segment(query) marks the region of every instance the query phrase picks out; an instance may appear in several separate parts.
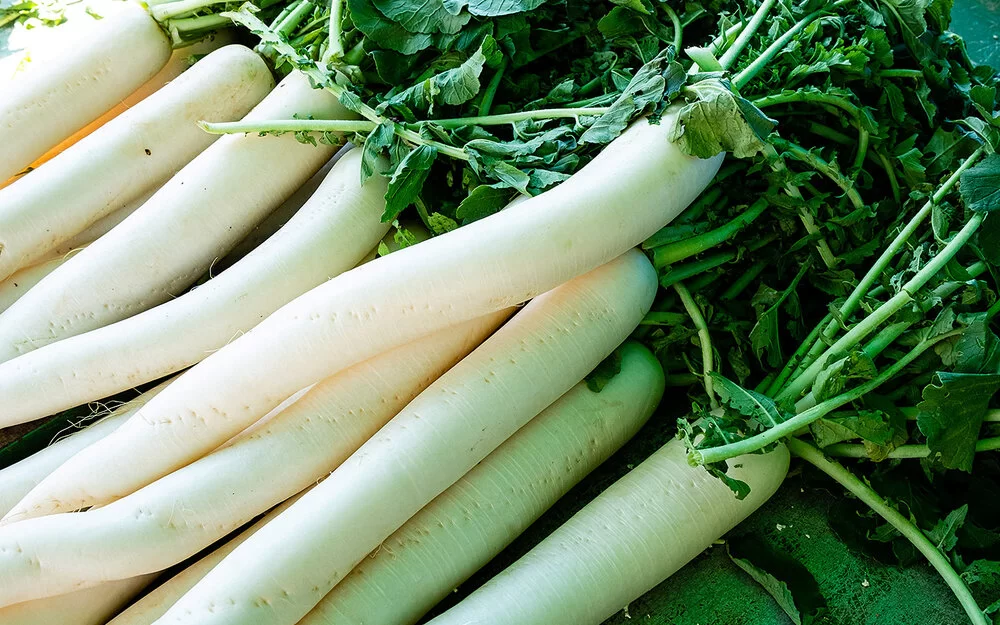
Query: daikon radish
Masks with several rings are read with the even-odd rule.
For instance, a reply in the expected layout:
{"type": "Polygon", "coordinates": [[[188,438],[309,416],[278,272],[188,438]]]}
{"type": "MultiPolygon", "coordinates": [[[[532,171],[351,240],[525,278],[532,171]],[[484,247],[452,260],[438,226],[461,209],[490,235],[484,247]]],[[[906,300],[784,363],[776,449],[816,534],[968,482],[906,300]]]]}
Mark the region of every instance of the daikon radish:
{"type": "Polygon", "coordinates": [[[215,50],[235,42],[235,37],[231,31],[222,31],[213,34],[194,44],[174,51],[162,69],[145,83],[95,120],[55,146],[31,164],[29,168],[34,169],[53,158],[119,115],[131,108],[169,83],[190,67],[192,57],[206,55],[215,50]]]}
{"type": "Polygon", "coordinates": [[[103,625],[133,598],[152,582],[156,575],[146,575],[140,577],[112,582],[97,587],[76,591],[68,594],[36,600],[0,608],[0,622],[4,625],[103,625]]]}
{"type": "Polygon", "coordinates": [[[278,506],[250,527],[184,569],[131,605],[120,614],[110,621],[107,625],[151,625],[173,604],[239,545],[299,499],[300,495],[290,499],[278,506]]]}
{"type": "MultiPolygon", "coordinates": [[[[641,121],[633,125],[576,175],[555,188],[491,216],[346,272],[282,307],[254,329],[183,374],[172,389],[145,407],[135,425],[102,441],[99,449],[67,475],[57,498],[85,501],[86,494],[99,486],[109,492],[131,492],[201,456],[249,426],[292,393],[353,364],[432,331],[524,301],[614,258],[645,239],[682,211],[713,177],[722,159],[698,160],[685,155],[667,139],[676,120],[671,112],[656,125],[641,121]]],[[[0,406],[16,411],[2,392],[0,406]]]]}
{"type": "Polygon", "coordinates": [[[0,180],[5,181],[56,145],[106,112],[156,74],[167,62],[173,50],[169,39],[149,14],[137,4],[123,2],[119,10],[59,42],[59,46],[36,51],[26,76],[6,84],[0,103],[0,143],[5,147],[0,153],[0,180]]]}
{"type": "Polygon", "coordinates": [[[60,514],[13,522],[0,529],[0,603],[7,604],[165,569],[195,554],[272,507],[324,477],[441,374],[479,344],[507,316],[507,310],[443,331],[371,359],[320,383],[268,421],[215,452],[116,502],[78,514],[60,514]]]}
{"type": "Polygon", "coordinates": [[[411,625],[504,548],[570,488],[633,436],[657,406],[665,385],[659,361],[646,349],[635,343],[627,343],[621,349],[621,371],[598,393],[591,391],[585,382],[577,385],[531,421],[388,538],[325,597],[298,625],[411,625]]]}
{"type": "MultiPolygon", "coordinates": [[[[48,255],[55,248],[96,221],[122,207],[163,182],[216,140],[200,130],[195,123],[206,116],[240,117],[261,100],[274,84],[263,60],[246,47],[234,45],[216,50],[166,86],[45,164],[0,191],[0,279],[48,255]]],[[[0,143],[6,147],[12,140],[6,139],[0,122],[0,143]]],[[[59,105],[61,112],[75,110],[74,106],[59,105]]],[[[103,46],[92,46],[88,49],[104,50],[103,46]]],[[[74,55],[86,59],[87,52],[74,55]]],[[[117,42],[119,34],[108,35],[117,42]]]]}
{"type": "Polygon", "coordinates": [[[290,300],[357,264],[381,239],[390,228],[379,220],[385,205],[386,179],[375,175],[360,186],[361,149],[354,149],[339,161],[306,204],[278,232],[235,265],[184,295],[122,321],[56,342],[0,364],[0,393],[9,398],[21,418],[36,418],[115,393],[164,376],[194,364],[248,330],[290,300]]]}
{"type": "Polygon", "coordinates": [[[605,491],[531,551],[457,605],[428,623],[434,625],[598,625],[675,572],[753,512],[775,492],[787,473],[789,456],[784,446],[765,455],[746,455],[729,461],[727,475],[750,484],[750,494],[742,501],[721,481],[700,467],[689,466],[685,445],[679,440],[670,442],[605,491]]]}
{"type": "MultiPolygon", "coordinates": [[[[0,316],[0,362],[38,347],[124,319],[179,295],[260,221],[314,174],[337,151],[335,146],[301,144],[292,136],[226,136],[217,141],[185,167],[142,206],[111,231],[49,275],[0,316]]],[[[268,118],[296,113],[321,117],[345,114],[345,110],[331,93],[311,87],[304,75],[292,73],[249,114],[248,118],[268,118]]],[[[9,412],[0,419],[0,427],[14,423],[9,412]]]]}
{"type": "Polygon", "coordinates": [[[91,444],[108,435],[133,415],[154,396],[164,388],[168,382],[165,382],[116,408],[108,415],[88,425],[79,431],[0,471],[0,514],[6,514],[29,492],[49,474],[68,459],[91,444]]]}
{"type": "MultiPolygon", "coordinates": [[[[522,426],[575,385],[630,334],[650,307],[657,287],[655,271],[643,255],[634,250],[531,301],[488,340],[428,388],[325,480],[230,554],[156,623],[291,625],[306,615],[350,570],[424,506],[457,481],[522,426]]],[[[9,600],[19,595],[6,589],[14,582],[9,571],[38,580],[24,565],[1,567],[0,593],[9,600]]]]}

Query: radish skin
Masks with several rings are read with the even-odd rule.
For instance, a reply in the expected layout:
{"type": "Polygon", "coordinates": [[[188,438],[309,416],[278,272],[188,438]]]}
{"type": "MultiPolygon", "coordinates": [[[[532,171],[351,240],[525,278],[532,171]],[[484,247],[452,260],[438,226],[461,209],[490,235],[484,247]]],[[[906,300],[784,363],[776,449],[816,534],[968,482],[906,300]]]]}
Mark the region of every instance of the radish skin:
{"type": "Polygon", "coordinates": [[[51,258],[19,270],[0,283],[0,313],[6,310],[24,294],[77,253],[84,248],[80,247],[65,254],[51,258]]]}
{"type": "MultiPolygon", "coordinates": [[[[220,31],[188,47],[173,51],[169,59],[160,71],[137,89],[95,120],[55,146],[31,164],[29,169],[35,169],[56,156],[157,91],[179,76],[190,67],[190,57],[197,55],[206,55],[217,49],[235,42],[231,31],[220,31]]],[[[0,183],[0,188],[7,185],[0,183]]]]}
{"type": "Polygon", "coordinates": [[[317,173],[294,192],[289,198],[257,224],[250,233],[240,241],[222,258],[212,265],[213,275],[222,272],[236,263],[258,247],[282,228],[315,193],[323,181],[342,156],[354,148],[350,143],[336,153],[317,173]]]}
{"type": "Polygon", "coordinates": [[[18,421],[38,418],[154,380],[190,366],[247,331],[288,301],[356,265],[384,237],[390,226],[379,221],[385,205],[386,179],[375,175],[360,186],[361,149],[353,149],[331,170],[313,196],[283,228],[235,265],[186,294],[122,321],[56,342],[0,364],[0,393],[17,407],[6,411],[5,421],[16,413],[18,421]]]}
{"type": "Polygon", "coordinates": [[[702,468],[689,466],[685,445],[677,439],[667,444],[596,498],[523,557],[450,610],[430,621],[428,625],[597,625],[674,573],[753,512],[775,492],[788,471],[789,455],[784,446],[765,455],[746,455],[729,461],[728,475],[749,484],[752,492],[740,502],[726,485],[702,468]]]}
{"type": "Polygon", "coordinates": [[[6,515],[14,506],[49,474],[78,452],[109,434],[131,417],[154,396],[164,389],[169,381],[161,384],[113,410],[109,415],[41,450],[19,462],[0,470],[0,514],[6,515]]]}
{"type": "Polygon", "coordinates": [[[298,495],[279,505],[252,526],[181,571],[130,606],[120,614],[110,621],[106,625],[151,625],[159,618],[179,599],[240,544],[241,544],[299,499],[302,495],[298,495]]]}
{"type": "Polygon", "coordinates": [[[63,243],[51,253],[49,257],[27,267],[20,269],[6,279],[0,282],[0,314],[8,308],[27,291],[85,247],[114,228],[152,196],[157,189],[153,189],[128,205],[101,219],[63,243]]]}
{"type": "Polygon", "coordinates": [[[510,543],[575,484],[633,436],[656,408],[664,388],[663,372],[654,355],[634,342],[621,347],[621,371],[597,394],[581,382],[527,424],[455,484],[420,511],[350,573],[298,625],[411,625],[510,543]]]}
{"type": "MultiPolygon", "coordinates": [[[[286,199],[332,157],[337,148],[329,145],[312,146],[299,143],[293,136],[254,136],[230,135],[220,139],[192,161],[122,223],[40,282],[36,287],[0,316],[0,362],[42,346],[124,319],[177,296],[251,230],[253,226],[286,199]]],[[[246,119],[266,119],[297,114],[336,117],[346,112],[331,93],[313,88],[303,74],[292,73],[249,114],[246,119]]],[[[37,418],[4,413],[0,427],[37,418]]]]}
{"type": "Polygon", "coordinates": [[[22,601],[165,569],[199,552],[263,512],[326,476],[443,372],[479,344],[506,316],[506,310],[438,333],[376,357],[320,383],[273,418],[223,448],[116,502],[78,514],[60,514],[14,522],[0,529],[0,604],[22,601]]]}
{"type": "Polygon", "coordinates": [[[156,74],[168,62],[172,49],[169,39],[144,9],[130,1],[113,15],[92,23],[90,27],[61,42],[60,46],[35,53],[28,75],[5,85],[4,97],[0,101],[0,141],[5,147],[0,153],[0,180],[7,180],[60,142],[102,115],[156,74]]]}
{"type": "Polygon", "coordinates": [[[135,578],[113,582],[96,587],[77,591],[63,595],[17,604],[0,609],[0,622],[4,625],[104,625],[109,619],[153,581],[156,575],[146,575],[135,578]]]}
{"type": "Polygon", "coordinates": [[[195,123],[201,118],[216,115],[231,119],[243,115],[269,92],[274,83],[262,59],[244,46],[233,45],[221,48],[210,54],[171,83],[48,162],[0,191],[0,279],[46,256],[64,241],[163,182],[215,141],[216,137],[208,137],[195,123]]]}
{"type": "Polygon", "coordinates": [[[144,204],[159,190],[160,186],[155,186],[149,189],[130,203],[103,217],[86,228],[63,242],[52,251],[52,257],[61,256],[88,245],[109,232],[144,204]]]}
{"type": "MultiPolygon", "coordinates": [[[[570,389],[627,337],[650,307],[657,287],[654,269],[642,254],[634,250],[531,301],[489,339],[420,395],[317,487],[235,550],[160,619],[158,625],[179,624],[220,625],[225,624],[292,625],[307,614],[351,569],[418,511],[464,475],[528,421],[570,389]]],[[[7,594],[8,576],[0,577],[0,593],[7,594]]]]}
{"type": "MultiPolygon", "coordinates": [[[[683,210],[711,180],[723,159],[698,160],[685,155],[667,139],[676,118],[670,113],[657,126],[641,121],[633,125],[576,175],[555,188],[474,223],[355,268],[295,299],[243,336],[181,375],[173,389],[145,407],[128,431],[103,440],[86,470],[65,476],[72,489],[60,495],[79,501],[97,487],[128,493],[201,456],[249,426],[291,394],[337,371],[420,336],[527,300],[612,259],[649,237],[683,210]],[[203,417],[195,430],[190,416],[203,417]]],[[[11,406],[2,392],[0,405],[11,406]]]]}

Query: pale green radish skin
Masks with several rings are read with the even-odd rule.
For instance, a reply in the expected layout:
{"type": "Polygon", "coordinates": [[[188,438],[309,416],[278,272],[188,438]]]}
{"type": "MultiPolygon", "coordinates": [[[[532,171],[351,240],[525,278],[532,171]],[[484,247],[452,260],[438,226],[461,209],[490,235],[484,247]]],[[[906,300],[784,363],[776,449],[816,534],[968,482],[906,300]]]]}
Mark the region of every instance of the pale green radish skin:
{"type": "MultiPolygon", "coordinates": [[[[160,396],[140,413],[145,427],[130,428],[129,436],[113,436],[103,441],[88,476],[72,475],[80,492],[86,493],[101,484],[119,493],[132,491],[203,455],[250,425],[291,394],[335,372],[416,337],[527,300],[620,255],[647,238],[682,211],[713,177],[723,159],[699,160],[685,155],[667,139],[676,117],[666,114],[659,125],[637,122],[570,180],[539,196],[522,201],[497,214],[415,246],[409,247],[351,270],[295,299],[243,336],[212,355],[181,376],[172,392],[160,396]],[[140,467],[131,458],[142,457],[140,467]],[[241,370],[239,379],[229,374],[241,370]]],[[[0,393],[0,405],[11,405],[0,393]]]]}
{"type": "Polygon", "coordinates": [[[789,454],[783,446],[765,455],[746,455],[728,461],[728,474],[749,484],[752,492],[742,502],[720,481],[702,468],[689,466],[685,444],[675,439],[615,483],[524,556],[457,605],[428,623],[434,625],[597,625],[674,573],[753,512],[777,490],[788,470],[789,454]]]}
{"type": "Polygon", "coordinates": [[[156,22],[138,4],[128,3],[113,15],[93,22],[90,28],[63,42],[58,49],[40,51],[24,78],[6,84],[0,104],[0,141],[5,146],[0,155],[0,180],[6,180],[27,166],[51,148],[113,107],[157,73],[167,63],[172,51],[171,44],[156,22]]]}
{"type": "Polygon", "coordinates": [[[559,498],[635,434],[652,413],[662,396],[664,381],[661,366],[649,351],[633,342],[621,347],[622,371],[598,394],[581,382],[528,423],[455,484],[431,502],[378,547],[326,596],[298,625],[411,625],[510,543],[559,498]]]}
{"type": "MultiPolygon", "coordinates": [[[[239,118],[261,100],[274,85],[264,61],[245,46],[225,46],[208,55],[172,82],[40,167],[0,190],[0,279],[46,255],[60,244],[101,218],[114,212],[163,182],[216,140],[208,136],[195,124],[199,119],[216,115],[230,119],[239,118]]],[[[68,56],[86,58],[86,51],[68,56]]],[[[87,51],[104,47],[89,45],[87,51]]],[[[114,34],[108,38],[117,41],[120,35],[114,34]]],[[[74,110],[74,106],[63,106],[63,110],[74,110]]],[[[6,147],[11,141],[0,139],[6,147]]]]}
{"type": "MultiPolygon", "coordinates": [[[[85,127],[64,140],[33,162],[29,168],[36,168],[54,157],[157,91],[190,67],[190,58],[195,55],[205,55],[223,46],[234,42],[233,34],[228,30],[213,34],[189,47],[174,51],[168,61],[160,71],[128,96],[85,127]]],[[[0,188],[7,185],[0,182],[0,188]]],[[[0,81],[4,76],[0,74],[0,81]]]]}
{"type": "Polygon", "coordinates": [[[283,228],[238,263],[188,293],[127,319],[56,342],[0,364],[0,394],[13,403],[0,423],[38,418],[154,380],[194,364],[248,330],[295,297],[355,266],[388,232],[390,225],[379,221],[385,206],[386,178],[373,176],[360,186],[361,149],[354,149],[340,160],[313,195],[283,228]]]}
{"type": "MultiPolygon", "coordinates": [[[[298,142],[293,136],[229,135],[218,140],[175,175],[139,209],[85,250],[53,272],[0,316],[0,362],[42,346],[124,319],[179,295],[260,221],[307,180],[337,151],[335,146],[323,145],[316,147],[298,142]]],[[[331,93],[312,88],[303,74],[290,74],[245,119],[272,119],[298,114],[337,118],[348,113],[331,93]]],[[[25,418],[6,413],[0,421],[1,427],[25,418]]]]}
{"type": "Polygon", "coordinates": [[[167,381],[116,408],[107,416],[41,450],[19,462],[0,470],[0,514],[5,515],[49,474],[78,452],[109,434],[137,412],[146,403],[170,382],[167,381]]]}
{"type": "Polygon", "coordinates": [[[161,625],[178,624],[220,625],[225,624],[292,625],[307,614],[350,570],[417,512],[464,475],[527,422],[570,389],[627,337],[650,307],[657,287],[654,269],[642,254],[633,250],[607,264],[533,299],[496,333],[422,393],[323,482],[234,551],[156,622],[161,625]]]}
{"type": "Polygon", "coordinates": [[[63,595],[36,600],[0,608],[0,622],[4,625],[103,625],[124,606],[152,582],[156,575],[151,574],[129,579],[112,582],[96,587],[77,591],[63,595]]]}
{"type": "Polygon", "coordinates": [[[299,499],[301,495],[297,495],[278,506],[250,527],[178,573],[130,606],[116,617],[106,625],[151,625],[159,618],[179,599],[240,544],[241,544],[299,499]]]}
{"type": "Polygon", "coordinates": [[[109,581],[162,570],[192,556],[265,511],[327,475],[434,380],[487,337],[510,311],[503,311],[432,335],[371,359],[322,382],[264,424],[213,453],[111,504],[77,514],[59,514],[17,521],[0,528],[0,605],[63,593],[109,581]]]}

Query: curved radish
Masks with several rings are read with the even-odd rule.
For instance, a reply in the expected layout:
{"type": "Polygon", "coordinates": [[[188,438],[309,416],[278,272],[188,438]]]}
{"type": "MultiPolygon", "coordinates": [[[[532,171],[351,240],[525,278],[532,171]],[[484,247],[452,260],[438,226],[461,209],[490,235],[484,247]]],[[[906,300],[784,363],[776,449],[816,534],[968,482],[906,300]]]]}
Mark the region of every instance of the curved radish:
{"type": "Polygon", "coordinates": [[[490,315],[438,333],[376,357],[320,383],[270,419],[211,454],[118,501],[80,514],[60,514],[19,521],[15,512],[7,518],[16,521],[0,529],[0,604],[59,594],[74,589],[161,570],[190,557],[263,512],[323,478],[442,373],[480,343],[506,316],[507,312],[490,315]]]}
{"type": "Polygon", "coordinates": [[[172,49],[170,41],[150,15],[137,4],[129,2],[113,15],[92,23],[89,28],[63,41],[58,48],[44,50],[34,55],[28,75],[5,85],[4,97],[0,99],[0,141],[5,147],[0,153],[0,180],[6,181],[60,142],[102,115],[156,74],[169,59],[172,49]]]}
{"type": "Polygon", "coordinates": [[[153,581],[156,576],[152,574],[113,582],[96,587],[77,591],[68,594],[31,601],[6,607],[0,609],[0,622],[4,625],[105,625],[109,619],[153,581]]]}
{"type": "Polygon", "coordinates": [[[750,495],[740,502],[723,482],[699,467],[689,466],[685,445],[679,440],[667,444],[610,487],[528,553],[453,608],[430,621],[428,625],[598,625],[683,566],[753,512],[776,491],[788,470],[789,456],[784,446],[765,455],[746,455],[729,461],[729,475],[751,485],[750,495]]]}
{"type": "Polygon", "coordinates": [[[403,525],[329,593],[298,625],[411,625],[504,548],[570,488],[633,436],[649,417],[662,397],[664,382],[661,365],[648,350],[632,342],[621,347],[621,371],[597,394],[584,383],[578,384],[512,436],[472,470],[403,525]]]}
{"type": "MultiPolygon", "coordinates": [[[[262,59],[246,47],[234,45],[215,50],[171,83],[42,166],[0,190],[0,279],[46,256],[63,242],[99,219],[126,205],[173,174],[214,141],[195,124],[200,119],[212,115],[234,118],[242,115],[263,98],[272,87],[273,81],[262,59]]],[[[0,143],[7,143],[0,129],[0,143]]]]}
{"type": "MultiPolygon", "coordinates": [[[[260,221],[314,174],[336,152],[335,146],[301,144],[292,136],[227,136],[220,139],[187,165],[144,204],[118,226],[52,273],[0,316],[0,362],[47,344],[124,319],[179,295],[260,221]]],[[[250,119],[280,117],[296,113],[320,117],[344,115],[345,110],[331,93],[313,88],[302,74],[290,74],[248,115],[250,119]]],[[[0,426],[12,425],[20,418],[3,415],[0,426]]]]}
{"type": "MultiPolygon", "coordinates": [[[[233,43],[235,39],[230,31],[223,31],[213,34],[191,46],[174,51],[165,65],[156,74],[137,89],[89,124],[55,146],[30,164],[29,169],[35,169],[56,156],[157,91],[179,76],[191,66],[190,60],[193,55],[206,55],[219,48],[233,43]]],[[[0,188],[13,181],[16,177],[5,183],[0,183],[0,188]]]]}
{"type": "Polygon", "coordinates": [[[190,366],[248,330],[286,302],[356,265],[381,239],[390,226],[379,221],[385,205],[386,180],[379,176],[370,177],[362,188],[360,184],[361,149],[353,149],[333,168],[307,203],[277,233],[229,269],[182,296],[122,321],[59,341],[0,364],[0,393],[12,402],[2,421],[34,419],[160,378],[190,366]]]}
{"type": "MultiPolygon", "coordinates": [[[[676,117],[666,114],[658,125],[637,122],[569,180],[551,190],[474,223],[355,268],[291,301],[249,332],[183,374],[172,389],[147,405],[128,432],[104,440],[85,471],[66,476],[74,499],[111,480],[114,492],[130,492],[201,456],[257,420],[289,395],[335,372],[429,332],[527,300],[620,255],[649,236],[682,211],[713,177],[722,159],[700,160],[686,156],[667,139],[676,117]],[[190,415],[201,417],[197,430],[192,429],[190,415]]],[[[0,392],[0,405],[12,405],[0,392]]]]}
{"type": "MultiPolygon", "coordinates": [[[[488,340],[428,388],[318,486],[231,553],[157,622],[161,625],[178,624],[220,625],[225,624],[292,625],[314,607],[353,567],[424,506],[459,479],[533,417],[570,389],[627,337],[650,307],[657,287],[655,272],[644,256],[634,250],[531,301],[488,340]]],[[[11,580],[5,571],[0,588],[2,595],[11,580]]]]}
{"type": "Polygon", "coordinates": [[[169,383],[165,382],[111,411],[109,415],[41,450],[19,462],[0,470],[0,514],[6,515],[27,494],[55,469],[78,452],[109,434],[137,412],[146,403],[169,383]]]}
{"type": "Polygon", "coordinates": [[[120,614],[106,624],[108,625],[151,625],[159,618],[179,599],[240,544],[241,544],[299,499],[301,494],[288,500],[275,508],[253,525],[184,569],[131,605],[120,614]]]}

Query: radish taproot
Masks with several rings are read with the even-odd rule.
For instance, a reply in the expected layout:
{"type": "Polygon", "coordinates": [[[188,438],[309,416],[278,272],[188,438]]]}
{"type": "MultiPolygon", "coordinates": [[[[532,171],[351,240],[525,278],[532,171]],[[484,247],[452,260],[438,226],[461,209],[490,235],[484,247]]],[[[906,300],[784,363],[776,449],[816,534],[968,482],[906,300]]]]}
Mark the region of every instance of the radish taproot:
{"type": "Polygon", "coordinates": [[[103,625],[134,598],[155,579],[156,575],[152,574],[113,582],[96,587],[76,591],[63,595],[25,602],[0,609],[0,622],[4,625],[103,625]]]}
{"type": "MultiPolygon", "coordinates": [[[[303,617],[365,557],[417,512],[459,479],[521,427],[574,386],[624,340],[650,308],[657,287],[654,269],[642,254],[633,250],[532,300],[490,338],[428,388],[320,484],[239,547],[178,602],[156,623],[291,625],[303,617]]],[[[6,586],[13,581],[4,570],[0,593],[7,595],[6,586]]],[[[402,255],[405,249],[385,258],[402,255]]]]}
{"type": "Polygon", "coordinates": [[[0,103],[0,141],[5,147],[0,153],[0,181],[5,181],[29,165],[47,151],[109,110],[155,75],[167,63],[173,49],[170,40],[148,13],[137,4],[125,2],[114,14],[90,24],[88,28],[61,41],[59,46],[45,49],[35,53],[27,75],[6,84],[0,103]]]}
{"type": "MultiPolygon", "coordinates": [[[[129,493],[202,456],[250,425],[294,392],[355,363],[430,332],[525,301],[626,252],[679,214],[713,177],[722,159],[699,160],[688,156],[667,139],[677,118],[669,113],[657,124],[637,122],[573,177],[555,188],[486,218],[353,269],[291,301],[249,332],[182,374],[173,387],[145,407],[127,429],[104,440],[62,476],[64,488],[57,497],[83,502],[96,486],[117,493],[129,493]]],[[[2,392],[0,403],[16,410],[2,392]]]]}
{"type": "MultiPolygon", "coordinates": [[[[220,139],[194,159],[122,223],[44,279],[0,316],[0,363],[41,346],[124,319],[179,295],[260,221],[305,182],[337,151],[335,145],[306,146],[291,136],[230,136],[220,139]]],[[[299,114],[323,116],[347,114],[345,110],[330,93],[312,88],[304,75],[290,73],[247,117],[299,114]]],[[[0,418],[0,426],[10,425],[19,419],[9,413],[0,418]]],[[[30,181],[30,175],[7,190],[30,181]]]]}
{"type": "Polygon", "coordinates": [[[361,150],[356,148],[340,159],[305,205],[277,233],[230,268],[180,297],[118,322],[56,342],[0,364],[0,393],[13,401],[3,420],[31,420],[115,393],[186,368],[247,331],[285,303],[357,264],[381,240],[391,225],[379,222],[385,203],[386,181],[380,176],[373,176],[360,186],[361,150]]]}
{"type": "Polygon", "coordinates": [[[133,399],[117,407],[106,416],[96,421],[90,420],[84,428],[52,444],[16,463],[0,470],[0,514],[5,515],[49,474],[72,456],[96,441],[108,435],[133,415],[154,396],[164,388],[168,382],[164,382],[133,399]]]}
{"type": "Polygon", "coordinates": [[[650,416],[661,398],[665,382],[660,364],[648,350],[633,342],[620,347],[620,371],[597,393],[582,381],[523,427],[473,469],[403,525],[329,593],[298,625],[411,625],[504,548],[570,488],[633,436],[650,416]]]}
{"type": "Polygon", "coordinates": [[[511,311],[501,311],[434,334],[371,359],[318,384],[280,412],[218,450],[128,496],[87,512],[18,520],[16,511],[6,517],[11,523],[0,528],[0,605],[59,594],[75,589],[161,570],[192,556],[265,511],[327,475],[434,380],[486,338],[511,311]],[[84,559],[101,566],[82,566],[84,559]]]}
{"type": "Polygon", "coordinates": [[[296,501],[302,495],[297,495],[276,507],[254,524],[185,568],[135,602],[106,625],[151,625],[160,617],[181,597],[240,544],[246,540],[296,501]]]}
{"type": "Polygon", "coordinates": [[[40,167],[0,190],[0,279],[44,257],[61,243],[103,217],[127,205],[148,190],[161,184],[214,141],[197,127],[196,122],[207,115],[220,115],[232,118],[243,116],[271,90],[273,81],[265,63],[245,46],[230,45],[211,53],[174,81],[40,167]]]}
{"type": "Polygon", "coordinates": [[[750,485],[750,494],[741,500],[720,480],[701,467],[691,467],[683,441],[674,440],[661,448],[596,498],[524,556],[447,612],[431,620],[428,625],[598,625],[675,572],[753,512],[775,492],[787,473],[790,455],[783,446],[765,455],[747,455],[729,461],[727,475],[750,485]]]}

